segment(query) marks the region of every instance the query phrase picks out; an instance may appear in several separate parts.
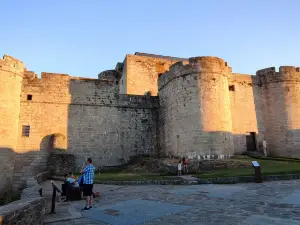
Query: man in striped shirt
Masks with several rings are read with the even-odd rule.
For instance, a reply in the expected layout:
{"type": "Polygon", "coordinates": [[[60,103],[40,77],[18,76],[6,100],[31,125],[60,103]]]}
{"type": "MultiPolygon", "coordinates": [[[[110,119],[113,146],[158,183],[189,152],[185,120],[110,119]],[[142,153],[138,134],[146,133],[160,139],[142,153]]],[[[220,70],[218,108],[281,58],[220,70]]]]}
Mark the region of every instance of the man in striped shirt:
{"type": "Polygon", "coordinates": [[[81,171],[81,172],[83,175],[83,195],[86,196],[86,205],[84,209],[82,210],[90,210],[92,207],[92,197],[93,193],[94,175],[95,168],[92,164],[92,159],[90,158],[88,158],[86,162],[86,163],[81,171]]]}

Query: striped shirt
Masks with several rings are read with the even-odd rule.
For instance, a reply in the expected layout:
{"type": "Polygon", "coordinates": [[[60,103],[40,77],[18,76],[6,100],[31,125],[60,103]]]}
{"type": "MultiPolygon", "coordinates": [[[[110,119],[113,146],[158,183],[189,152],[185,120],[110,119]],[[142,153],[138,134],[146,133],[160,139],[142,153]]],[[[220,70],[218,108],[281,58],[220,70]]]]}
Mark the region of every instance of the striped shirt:
{"type": "Polygon", "coordinates": [[[83,184],[93,184],[94,182],[94,173],[95,167],[92,165],[90,164],[86,166],[83,171],[83,184]]]}

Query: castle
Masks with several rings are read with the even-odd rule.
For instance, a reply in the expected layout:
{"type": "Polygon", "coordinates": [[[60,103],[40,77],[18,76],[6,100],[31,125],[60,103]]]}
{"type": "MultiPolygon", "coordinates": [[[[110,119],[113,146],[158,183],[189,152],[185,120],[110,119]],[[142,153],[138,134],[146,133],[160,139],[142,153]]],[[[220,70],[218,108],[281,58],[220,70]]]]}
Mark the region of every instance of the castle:
{"type": "Polygon", "coordinates": [[[66,74],[42,73],[40,78],[33,72],[26,69],[22,61],[6,55],[0,61],[0,158],[1,162],[0,191],[13,183],[14,188],[20,187],[26,178],[45,169],[49,153],[54,149],[62,149],[76,156],[78,166],[87,157],[92,157],[96,166],[111,166],[126,162],[130,156],[138,155],[173,156],[183,156],[199,159],[209,159],[224,158],[247,151],[260,151],[263,139],[267,142],[269,154],[284,157],[296,157],[300,155],[300,69],[292,66],[282,66],[277,73],[274,67],[257,71],[256,76],[232,73],[231,67],[222,59],[215,57],[176,58],[142,53],[127,54],[123,63],[117,63],[115,69],[102,72],[97,79],[91,79],[75,77],[66,74]]]}

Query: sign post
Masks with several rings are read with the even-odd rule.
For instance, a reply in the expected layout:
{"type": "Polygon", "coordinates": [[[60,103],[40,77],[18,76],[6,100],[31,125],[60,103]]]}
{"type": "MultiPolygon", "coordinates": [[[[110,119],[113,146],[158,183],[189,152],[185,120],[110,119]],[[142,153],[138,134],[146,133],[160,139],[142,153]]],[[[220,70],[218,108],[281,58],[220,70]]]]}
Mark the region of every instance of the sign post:
{"type": "Polygon", "coordinates": [[[50,214],[55,214],[55,208],[56,196],[56,192],[62,193],[62,191],[52,179],[51,182],[53,188],[52,201],[51,211],[50,214]]]}
{"type": "Polygon", "coordinates": [[[262,183],[263,179],[262,181],[262,176],[259,163],[256,161],[252,161],[252,164],[255,170],[255,182],[258,183],[262,183]]]}

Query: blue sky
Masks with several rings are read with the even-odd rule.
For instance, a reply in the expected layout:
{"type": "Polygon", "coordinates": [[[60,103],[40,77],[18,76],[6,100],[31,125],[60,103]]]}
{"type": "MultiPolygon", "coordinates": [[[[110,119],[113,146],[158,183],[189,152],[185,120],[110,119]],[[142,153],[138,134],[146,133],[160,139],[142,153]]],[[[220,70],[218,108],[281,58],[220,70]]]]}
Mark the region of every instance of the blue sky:
{"type": "Polygon", "coordinates": [[[113,69],[118,61],[123,61],[125,54],[132,54],[136,52],[142,52],[181,57],[206,56],[217,56],[226,60],[235,72],[255,74],[256,70],[272,66],[289,65],[300,66],[299,60],[300,46],[300,16],[299,12],[300,0],[253,0],[249,1],[237,0],[185,0],[121,0],[117,1],[95,0],[53,0],[49,1],[29,0],[10,0],[1,2],[0,9],[1,20],[0,27],[0,55],[7,54],[18,58],[23,61],[28,69],[33,70],[39,73],[43,71],[52,72],[68,73],[74,76],[92,77],[96,78],[98,73],[107,69],[113,69]]]}

